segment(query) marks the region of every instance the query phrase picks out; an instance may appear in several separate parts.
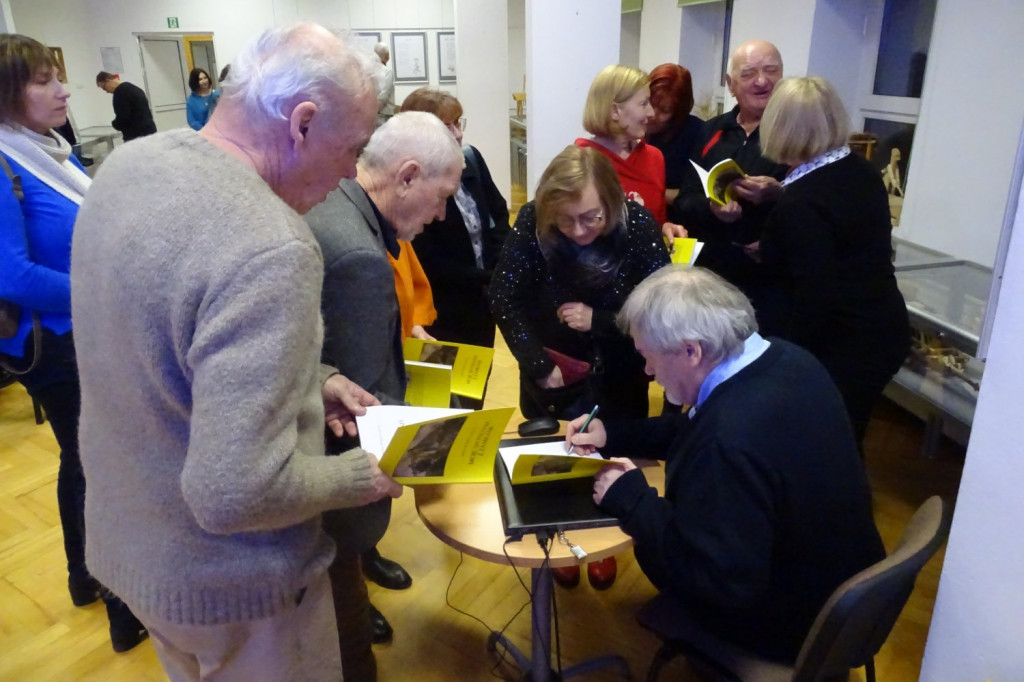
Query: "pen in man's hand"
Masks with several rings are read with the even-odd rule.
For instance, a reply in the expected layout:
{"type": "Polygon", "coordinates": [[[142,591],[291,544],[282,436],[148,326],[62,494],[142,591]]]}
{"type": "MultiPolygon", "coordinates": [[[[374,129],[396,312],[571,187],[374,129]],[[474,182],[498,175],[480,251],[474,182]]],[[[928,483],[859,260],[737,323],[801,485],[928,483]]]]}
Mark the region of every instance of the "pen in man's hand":
{"type": "MultiPolygon", "coordinates": [[[[597,404],[591,411],[582,425],[578,433],[584,433],[593,419],[594,419],[598,411],[599,407],[597,404]]],[[[574,451],[574,445],[570,444],[569,448],[567,450],[567,454],[576,454],[574,451]]]]}

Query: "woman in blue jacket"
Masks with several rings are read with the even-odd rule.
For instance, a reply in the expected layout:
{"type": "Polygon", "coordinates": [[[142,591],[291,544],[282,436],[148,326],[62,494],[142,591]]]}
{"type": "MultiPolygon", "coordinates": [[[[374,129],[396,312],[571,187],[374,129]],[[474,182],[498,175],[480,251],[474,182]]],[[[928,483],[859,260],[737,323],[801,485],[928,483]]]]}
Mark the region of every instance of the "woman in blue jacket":
{"type": "Polygon", "coordinates": [[[0,34],[0,162],[0,231],[0,299],[20,306],[20,315],[14,336],[0,339],[0,362],[14,371],[30,395],[44,408],[61,451],[57,485],[58,503],[69,575],[68,584],[73,604],[83,606],[103,596],[109,616],[112,646],[119,652],[132,648],[144,638],[147,632],[122,601],[103,588],[89,573],[85,564],[84,509],[85,481],[79,456],[77,435],[80,406],[80,392],[72,332],[70,277],[70,254],[74,221],[91,180],[71,153],[70,144],[52,129],[66,122],[68,92],[57,78],[58,67],[47,47],[32,39],[18,34],[0,34]]]}
{"type": "Polygon", "coordinates": [[[193,68],[190,73],[188,82],[191,92],[187,99],[186,113],[188,124],[194,130],[200,130],[206,123],[219,98],[220,90],[213,89],[209,74],[202,68],[193,68]]]}

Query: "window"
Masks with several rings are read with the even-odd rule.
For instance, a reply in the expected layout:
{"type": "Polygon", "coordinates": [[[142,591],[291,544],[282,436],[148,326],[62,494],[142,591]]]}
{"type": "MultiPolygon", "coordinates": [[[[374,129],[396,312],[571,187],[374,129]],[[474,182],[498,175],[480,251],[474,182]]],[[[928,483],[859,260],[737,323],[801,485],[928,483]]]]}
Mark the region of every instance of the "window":
{"type": "Polygon", "coordinates": [[[877,49],[867,49],[862,72],[862,94],[859,122],[863,130],[876,135],[878,140],[872,160],[886,179],[894,227],[898,225],[909,167],[914,133],[918,117],[936,4],[936,0],[871,0],[876,6],[869,19],[868,34],[876,37],[877,49]]]}

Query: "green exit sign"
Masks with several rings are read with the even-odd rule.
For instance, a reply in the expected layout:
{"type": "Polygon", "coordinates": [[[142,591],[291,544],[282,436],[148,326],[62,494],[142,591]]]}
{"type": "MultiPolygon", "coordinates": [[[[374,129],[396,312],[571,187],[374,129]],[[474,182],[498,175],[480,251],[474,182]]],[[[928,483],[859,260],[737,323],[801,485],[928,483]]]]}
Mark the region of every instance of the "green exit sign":
{"type": "Polygon", "coordinates": [[[167,27],[173,29],[179,28],[179,22],[177,17],[167,17],[167,27]]]}

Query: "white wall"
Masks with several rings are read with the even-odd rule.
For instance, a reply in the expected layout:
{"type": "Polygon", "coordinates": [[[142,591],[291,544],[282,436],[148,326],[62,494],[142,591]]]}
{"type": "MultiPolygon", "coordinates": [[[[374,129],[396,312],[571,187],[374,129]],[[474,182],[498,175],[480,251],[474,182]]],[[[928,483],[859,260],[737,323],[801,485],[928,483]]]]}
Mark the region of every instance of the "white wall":
{"type": "Polygon", "coordinates": [[[47,45],[62,47],[68,79],[67,87],[71,95],[69,104],[79,128],[94,125],[108,125],[114,116],[109,95],[98,89],[95,84],[95,75],[101,68],[98,47],[94,49],[88,36],[91,32],[92,23],[85,5],[75,0],[55,0],[44,5],[33,0],[10,0],[10,7],[18,32],[32,37],[47,45]]]}
{"type": "MultiPolygon", "coordinates": [[[[391,30],[430,30],[427,41],[430,84],[437,86],[437,59],[436,30],[454,28],[453,0],[250,0],[239,2],[196,0],[47,0],[8,0],[19,30],[48,44],[63,47],[72,97],[71,103],[78,126],[107,125],[112,117],[110,96],[95,87],[95,75],[101,68],[99,47],[119,47],[124,64],[123,79],[142,86],[144,82],[137,41],[133,32],[167,32],[167,17],[178,17],[180,32],[213,32],[218,63],[227,64],[245,41],[269,25],[305,19],[316,21],[332,28],[381,31],[386,42],[391,30]]],[[[400,85],[396,85],[396,102],[400,103],[406,94],[422,84],[400,85]]],[[[456,91],[456,86],[445,84],[444,89],[456,91]]]]}
{"type": "Polygon", "coordinates": [[[676,0],[645,0],[641,16],[639,55],[639,68],[647,72],[664,63],[679,63],[680,26],[682,11],[678,6],[676,0]]]}
{"type": "Polygon", "coordinates": [[[642,11],[621,13],[620,42],[618,64],[639,68],[641,44],[641,21],[642,11]]]}
{"type": "Polygon", "coordinates": [[[7,33],[15,33],[17,32],[10,6],[10,0],[0,0],[0,32],[7,33]]]}
{"type": "Polygon", "coordinates": [[[922,103],[907,180],[906,197],[897,236],[989,266],[993,264],[1008,193],[1017,132],[1024,117],[1024,92],[1019,65],[1013,55],[1020,53],[1020,36],[1024,34],[1024,11],[1019,0],[990,0],[968,3],[941,0],[937,8],[922,97],[922,103]]]}
{"type": "Polygon", "coordinates": [[[511,93],[524,91],[524,80],[526,69],[525,20],[525,0],[508,0],[508,23],[509,27],[508,44],[509,78],[506,106],[510,109],[515,109],[515,103],[511,93]]]}
{"type": "Polygon", "coordinates": [[[528,152],[527,193],[531,197],[541,174],[553,157],[585,132],[582,128],[582,114],[587,92],[593,79],[602,68],[619,60],[620,0],[527,0],[526,9],[528,152]]]}
{"type": "Polygon", "coordinates": [[[506,199],[510,198],[511,183],[510,174],[509,119],[506,103],[509,64],[508,51],[508,17],[506,0],[455,0],[459,97],[468,121],[464,141],[477,147],[486,161],[496,185],[506,199]],[[478,55],[488,55],[488,59],[480,59],[478,55]]]}
{"type": "Polygon", "coordinates": [[[775,44],[783,55],[786,76],[805,75],[811,46],[811,36],[817,0],[774,0],[768,3],[761,0],[735,0],[732,20],[731,43],[732,49],[748,40],[763,39],[775,44]]]}
{"type": "MultiPolygon", "coordinates": [[[[1010,241],[986,367],[958,497],[953,526],[945,559],[920,679],[927,682],[1008,681],[1024,679],[1024,547],[1019,531],[1024,525],[1024,498],[1020,490],[1024,475],[1024,459],[1020,455],[1020,445],[1024,440],[1024,426],[1020,407],[1024,400],[1024,360],[1020,353],[1020,341],[1024,336],[1024,193],[1019,194],[1013,235],[1010,241]]],[[[1007,135],[1006,146],[1013,149],[1013,138],[1007,135]]]]}
{"type": "MultiPolygon", "coordinates": [[[[869,3],[846,0],[819,0],[815,13],[806,73],[827,79],[836,89],[857,127],[857,109],[861,94],[861,56],[865,43],[864,28],[866,15],[869,10],[869,3]]],[[[786,66],[786,75],[791,75],[788,62],[786,66]]]]}
{"type": "Polygon", "coordinates": [[[725,15],[725,4],[717,2],[682,8],[680,12],[680,35],[678,49],[678,63],[690,70],[693,83],[695,107],[713,106],[721,98],[724,87],[720,81],[722,45],[722,31],[725,15]]]}

